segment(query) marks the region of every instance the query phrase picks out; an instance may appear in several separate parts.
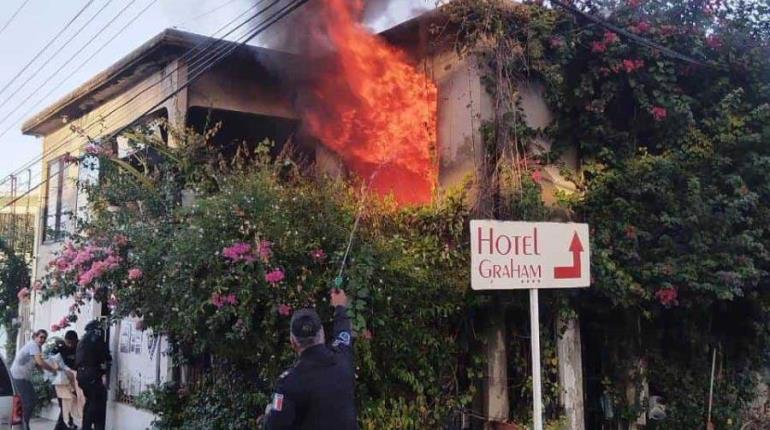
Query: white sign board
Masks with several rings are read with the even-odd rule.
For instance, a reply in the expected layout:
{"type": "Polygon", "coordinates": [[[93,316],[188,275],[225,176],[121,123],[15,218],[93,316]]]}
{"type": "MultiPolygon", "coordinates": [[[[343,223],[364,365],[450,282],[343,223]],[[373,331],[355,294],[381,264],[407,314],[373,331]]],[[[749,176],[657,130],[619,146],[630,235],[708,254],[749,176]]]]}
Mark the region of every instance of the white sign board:
{"type": "Polygon", "coordinates": [[[590,262],[589,231],[588,224],[535,222],[520,222],[485,220],[472,220],[470,224],[471,242],[471,285],[474,290],[564,288],[590,286],[590,262]]]}

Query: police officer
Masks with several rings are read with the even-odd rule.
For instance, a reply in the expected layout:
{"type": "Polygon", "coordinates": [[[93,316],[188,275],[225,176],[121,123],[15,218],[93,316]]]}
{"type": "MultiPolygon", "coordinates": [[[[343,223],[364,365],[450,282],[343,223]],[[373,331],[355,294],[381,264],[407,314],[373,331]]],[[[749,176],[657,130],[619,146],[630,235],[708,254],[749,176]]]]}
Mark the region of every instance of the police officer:
{"type": "Polygon", "coordinates": [[[353,344],[350,319],[347,313],[347,298],[343,290],[335,289],[331,293],[331,303],[334,307],[333,334],[331,345],[327,346],[323,326],[317,313],[311,309],[302,309],[293,314],[290,327],[290,340],[292,347],[300,357],[293,367],[282,374],[278,380],[271,404],[267,407],[266,430],[358,430],[354,400],[355,382],[353,344]]]}
{"type": "Polygon", "coordinates": [[[106,384],[106,375],[111,359],[109,351],[104,338],[104,331],[100,321],[94,320],[86,325],[85,329],[86,333],[78,344],[76,353],[77,381],[85,396],[85,401],[83,421],[83,430],[105,430],[107,393],[106,384]]]}

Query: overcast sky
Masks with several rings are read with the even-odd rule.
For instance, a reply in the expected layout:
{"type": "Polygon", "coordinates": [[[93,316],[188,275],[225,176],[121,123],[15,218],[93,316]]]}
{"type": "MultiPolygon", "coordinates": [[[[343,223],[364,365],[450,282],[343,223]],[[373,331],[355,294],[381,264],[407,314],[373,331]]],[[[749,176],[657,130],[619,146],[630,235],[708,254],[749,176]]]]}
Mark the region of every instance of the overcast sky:
{"type": "MultiPolygon", "coordinates": [[[[14,78],[57,33],[87,4],[89,0],[1,0],[0,16],[0,89],[7,86],[0,95],[0,137],[0,178],[4,178],[12,172],[41,153],[40,139],[21,135],[20,126],[23,121],[54,102],[152,37],[166,28],[173,27],[209,35],[259,0],[94,0],[71,26],[18,77],[14,78]],[[97,50],[149,4],[149,8],[134,24],[122,32],[102,50],[97,50]],[[82,67],[78,68],[90,55],[95,56],[82,67]],[[92,37],[92,42],[76,55],[92,37]],[[104,32],[94,38],[104,26],[104,32]],[[63,65],[63,71],[54,74],[63,65]],[[107,25],[117,15],[116,21],[107,25]],[[19,13],[11,20],[17,9],[19,13]],[[82,32],[75,34],[84,26],[82,32]]],[[[435,0],[391,0],[382,18],[373,23],[379,27],[386,27],[415,15],[419,9],[429,7],[435,0]]],[[[3,186],[0,193],[8,190],[3,186]]]]}

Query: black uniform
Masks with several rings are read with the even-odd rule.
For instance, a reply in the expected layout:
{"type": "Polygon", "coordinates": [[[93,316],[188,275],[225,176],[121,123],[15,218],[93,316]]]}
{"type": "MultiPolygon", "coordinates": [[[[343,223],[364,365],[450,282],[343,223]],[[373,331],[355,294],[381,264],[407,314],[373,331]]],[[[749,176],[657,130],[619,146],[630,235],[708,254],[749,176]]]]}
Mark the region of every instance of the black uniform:
{"type": "Polygon", "coordinates": [[[266,422],[266,430],[358,430],[354,397],[355,387],[355,378],[353,344],[351,333],[351,324],[345,307],[339,306],[334,310],[333,337],[331,345],[315,345],[303,351],[295,365],[280,376],[266,422]]]}
{"type": "Polygon", "coordinates": [[[104,339],[104,334],[100,323],[96,320],[86,325],[86,333],[78,345],[76,355],[77,381],[85,396],[85,401],[83,421],[83,430],[105,430],[106,414],[107,391],[102,379],[108,369],[111,358],[109,351],[104,339]]]}

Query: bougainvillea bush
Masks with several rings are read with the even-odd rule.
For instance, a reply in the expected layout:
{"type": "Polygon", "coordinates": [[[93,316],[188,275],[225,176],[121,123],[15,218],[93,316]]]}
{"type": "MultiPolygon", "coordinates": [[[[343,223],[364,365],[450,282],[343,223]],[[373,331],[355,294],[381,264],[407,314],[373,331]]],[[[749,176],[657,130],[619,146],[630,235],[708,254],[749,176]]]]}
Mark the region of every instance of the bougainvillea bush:
{"type": "Polygon", "coordinates": [[[443,197],[437,205],[403,210],[389,202],[362,198],[362,189],[338,181],[314,180],[304,174],[288,155],[271,156],[269,144],[245,151],[234,161],[225,163],[201,148],[208,145],[205,136],[192,137],[179,149],[167,149],[138,131],[132,138],[147,145],[135,155],[121,161],[110,157],[110,151],[95,150],[75,162],[99,165],[100,183],[87,186],[93,211],[54,258],[43,288],[47,296],[73,296],[76,301],[66,319],[76,319],[79,305],[94,298],[108,304],[114,318],[132,315],[142,318],[142,325],[169,335],[181,360],[212,356],[212,376],[183,390],[158,390],[159,428],[253,428],[253,422],[262,412],[276,376],[293,363],[294,355],[288,344],[288,322],[294,309],[315,306],[324,320],[331,320],[328,292],[341,272],[357,336],[357,372],[362,423],[367,428],[383,428],[369,420],[387,414],[394,401],[410,405],[407,420],[415,426],[432,428],[460,404],[469,401],[468,374],[474,370],[459,361],[468,349],[466,305],[468,287],[464,227],[468,218],[462,194],[443,197]],[[360,212],[361,219],[342,273],[343,260],[354,222],[360,212]],[[228,381],[243,380],[237,396],[228,381]]]}
{"type": "Polygon", "coordinates": [[[669,416],[658,428],[690,429],[703,425],[713,350],[718,352],[714,419],[718,426],[732,428],[742,422],[741,412],[754,397],[758,372],[766,365],[768,333],[770,213],[765,203],[770,195],[770,11],[766,2],[689,0],[670,2],[651,0],[565,2],[574,10],[491,0],[466,0],[447,4],[457,27],[460,52],[476,54],[487,73],[486,81],[491,88],[516,88],[517,82],[540,82],[555,119],[546,132],[554,142],[549,158],[568,148],[577,148],[582,162],[582,175],[574,179],[583,197],[574,201],[575,215],[591,225],[593,286],[579,295],[569,295],[572,307],[581,313],[587,354],[583,357],[588,369],[589,427],[599,427],[605,419],[633,421],[645,405],[627,401],[627,388],[641,387],[640,368],[646,368],[651,393],[666,398],[669,416]],[[606,26],[579,15],[581,11],[613,26],[606,26]]]}

